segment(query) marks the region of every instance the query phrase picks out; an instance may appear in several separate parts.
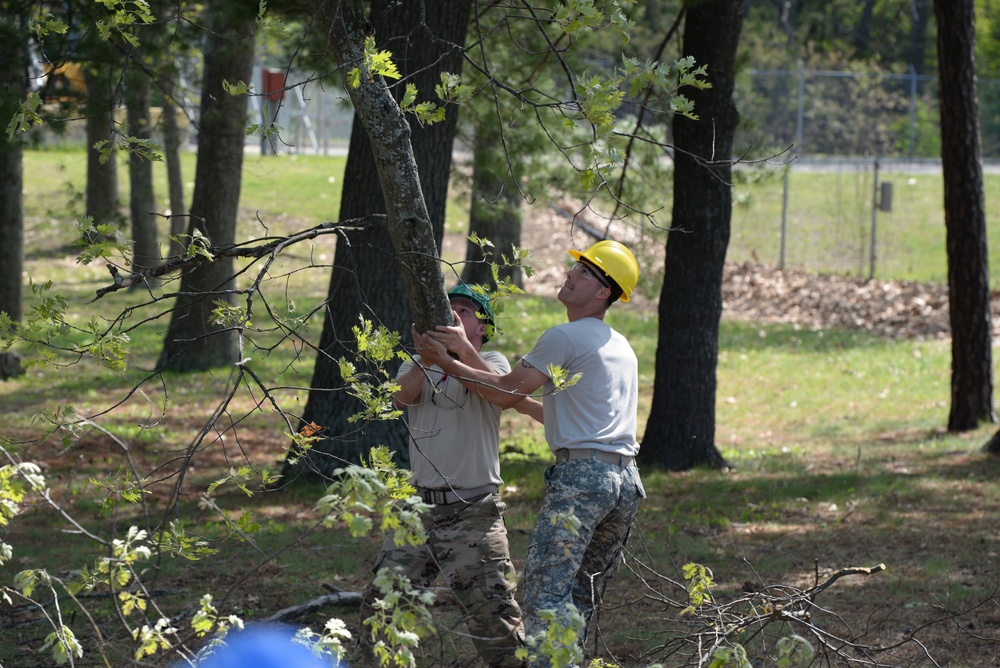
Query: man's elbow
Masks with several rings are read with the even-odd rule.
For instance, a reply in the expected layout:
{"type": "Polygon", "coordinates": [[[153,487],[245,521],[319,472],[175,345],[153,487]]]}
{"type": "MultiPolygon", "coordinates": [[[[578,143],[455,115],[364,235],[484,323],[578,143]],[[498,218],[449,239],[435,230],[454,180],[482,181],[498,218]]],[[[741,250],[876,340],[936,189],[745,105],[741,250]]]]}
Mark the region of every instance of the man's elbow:
{"type": "Polygon", "coordinates": [[[507,393],[491,398],[492,403],[496,404],[503,409],[508,409],[512,408],[517,409],[518,404],[522,401],[523,397],[517,395],[505,394],[507,393]]]}

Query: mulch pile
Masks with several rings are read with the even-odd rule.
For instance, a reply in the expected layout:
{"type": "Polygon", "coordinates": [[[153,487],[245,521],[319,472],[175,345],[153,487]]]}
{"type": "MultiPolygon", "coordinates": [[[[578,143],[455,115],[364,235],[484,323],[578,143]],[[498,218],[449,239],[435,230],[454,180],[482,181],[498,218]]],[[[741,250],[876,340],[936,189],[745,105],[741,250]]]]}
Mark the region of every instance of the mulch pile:
{"type": "MultiPolygon", "coordinates": [[[[798,324],[809,329],[843,328],[864,330],[879,336],[897,339],[942,339],[950,336],[948,286],[901,281],[868,280],[832,275],[816,275],[794,270],[783,270],[759,264],[727,264],[724,273],[723,290],[724,312],[726,316],[758,322],[798,324]]],[[[1000,295],[991,294],[993,337],[1000,335],[1000,295]]]]}
{"type": "MultiPolygon", "coordinates": [[[[796,324],[807,329],[845,328],[866,331],[878,336],[895,339],[946,339],[950,337],[948,286],[901,281],[868,280],[837,275],[816,275],[800,271],[747,262],[727,264],[724,270],[723,287],[724,316],[747,321],[796,324]]],[[[630,244],[642,243],[627,226],[603,218],[576,202],[569,201],[537,210],[526,216],[522,234],[522,245],[531,251],[530,263],[537,273],[525,282],[525,289],[532,294],[553,296],[563,282],[568,264],[567,248],[584,248],[604,233],[630,244]]],[[[993,337],[1000,336],[1000,292],[991,294],[993,337]]],[[[631,308],[655,308],[657,295],[635,295],[631,308]]]]}

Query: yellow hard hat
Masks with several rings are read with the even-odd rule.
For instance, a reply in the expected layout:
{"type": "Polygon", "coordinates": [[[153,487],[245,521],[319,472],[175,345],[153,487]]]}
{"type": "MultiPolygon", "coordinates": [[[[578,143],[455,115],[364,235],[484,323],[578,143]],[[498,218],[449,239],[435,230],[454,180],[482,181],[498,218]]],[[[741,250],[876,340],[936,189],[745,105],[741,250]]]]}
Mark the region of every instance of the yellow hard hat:
{"type": "Polygon", "coordinates": [[[570,250],[569,254],[578,261],[582,258],[599,269],[622,289],[621,301],[626,302],[630,301],[630,295],[638,283],[639,273],[639,267],[634,255],[627,247],[619,242],[611,240],[603,240],[594,244],[584,252],[570,250]]]}

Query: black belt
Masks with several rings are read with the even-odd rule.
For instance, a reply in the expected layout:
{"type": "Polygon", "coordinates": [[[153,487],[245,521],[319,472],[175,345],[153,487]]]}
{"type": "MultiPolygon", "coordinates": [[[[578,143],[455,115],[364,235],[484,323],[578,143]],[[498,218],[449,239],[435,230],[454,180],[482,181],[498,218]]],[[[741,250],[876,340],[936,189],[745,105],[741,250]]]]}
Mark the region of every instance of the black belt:
{"type": "Polygon", "coordinates": [[[465,489],[439,489],[417,488],[423,502],[436,505],[449,505],[463,501],[467,501],[490,494],[497,493],[499,489],[498,485],[486,485],[475,488],[465,489]]]}
{"type": "Polygon", "coordinates": [[[571,460],[592,459],[617,465],[623,468],[628,468],[635,467],[635,460],[633,456],[624,455],[593,449],[570,449],[562,448],[555,451],[555,454],[557,462],[563,462],[571,460]]]}

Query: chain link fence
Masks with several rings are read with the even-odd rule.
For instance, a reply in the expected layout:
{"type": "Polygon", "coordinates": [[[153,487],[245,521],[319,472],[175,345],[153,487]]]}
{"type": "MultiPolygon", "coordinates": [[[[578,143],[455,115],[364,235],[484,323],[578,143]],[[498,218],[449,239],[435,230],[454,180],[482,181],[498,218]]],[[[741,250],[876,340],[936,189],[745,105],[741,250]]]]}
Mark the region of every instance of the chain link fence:
{"type": "MultiPolygon", "coordinates": [[[[760,262],[778,267],[865,277],[946,281],[937,78],[929,75],[807,70],[801,67],[787,70],[746,70],[739,75],[735,97],[741,120],[734,147],[743,161],[735,171],[735,204],[728,258],[736,262],[760,262]]],[[[286,88],[284,70],[255,67],[252,82],[257,95],[249,97],[249,122],[265,126],[273,118],[281,133],[271,137],[247,134],[246,150],[268,154],[343,155],[349,142],[353,115],[343,90],[317,81],[286,88]]],[[[1000,124],[1000,80],[978,81],[988,215],[1000,207],[1000,124]]],[[[186,114],[197,121],[197,85],[193,78],[184,85],[186,114]]],[[[83,142],[83,124],[71,124],[73,128],[53,140],[83,142]]],[[[186,123],[189,149],[196,148],[196,123],[186,123]]],[[[286,81],[301,81],[294,73],[286,81]]]]}
{"type": "MultiPolygon", "coordinates": [[[[742,119],[734,149],[762,162],[748,162],[736,169],[735,202],[729,260],[738,262],[749,261],[814,272],[843,274],[863,278],[884,278],[947,282],[937,78],[925,75],[838,71],[797,70],[749,70],[741,75],[735,99],[742,119]]],[[[995,179],[1000,159],[1000,80],[979,80],[979,93],[988,215],[1000,205],[995,179]]]]}

